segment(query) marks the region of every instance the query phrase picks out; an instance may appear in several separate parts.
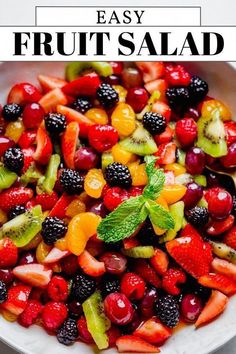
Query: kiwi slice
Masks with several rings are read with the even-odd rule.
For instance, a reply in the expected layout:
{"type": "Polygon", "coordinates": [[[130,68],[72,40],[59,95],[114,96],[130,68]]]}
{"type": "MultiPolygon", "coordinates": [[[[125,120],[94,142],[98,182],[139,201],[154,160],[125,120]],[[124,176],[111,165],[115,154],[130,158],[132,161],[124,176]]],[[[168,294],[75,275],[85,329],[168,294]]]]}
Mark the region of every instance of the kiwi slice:
{"type": "Polygon", "coordinates": [[[103,304],[101,295],[99,291],[94,292],[88,299],[84,301],[82,305],[87,324],[88,329],[96,344],[99,350],[106,349],[109,344],[108,337],[105,331],[110,327],[110,323],[105,316],[103,309],[103,304]]]}
{"type": "Polygon", "coordinates": [[[5,167],[4,166],[0,166],[0,189],[4,189],[8,188],[15,182],[17,178],[17,174],[13,172],[12,172],[5,167]]]}
{"type": "Polygon", "coordinates": [[[41,207],[42,206],[38,205],[27,211],[25,213],[18,216],[4,224],[0,230],[0,239],[7,237],[11,238],[17,247],[22,247],[28,244],[35,236],[41,229],[42,222],[43,218],[41,207]]]}
{"type": "Polygon", "coordinates": [[[103,170],[110,164],[114,162],[114,159],[111,152],[106,152],[102,153],[101,159],[101,163],[102,169],[103,170]]]}
{"type": "Polygon", "coordinates": [[[91,70],[95,71],[101,76],[107,77],[108,76],[112,75],[113,71],[111,65],[107,62],[71,62],[73,63],[69,63],[66,67],[66,78],[69,82],[75,79],[79,76],[81,76],[82,72],[86,70],[91,70]]]}
{"type": "Polygon", "coordinates": [[[20,180],[22,185],[26,186],[29,183],[33,183],[40,179],[42,177],[43,177],[42,173],[38,170],[35,163],[32,163],[25,173],[22,175],[20,180]]]}
{"type": "Polygon", "coordinates": [[[178,231],[183,227],[184,221],[184,203],[183,201],[179,201],[175,203],[171,205],[170,204],[169,211],[174,220],[175,224],[174,229],[172,229],[168,230],[164,236],[160,237],[159,242],[162,243],[169,241],[175,238],[177,234],[178,231]]]}
{"type": "Polygon", "coordinates": [[[122,252],[124,255],[133,258],[150,258],[154,256],[154,248],[151,246],[138,246],[128,249],[123,249],[122,252]]]}
{"type": "Polygon", "coordinates": [[[206,176],[202,175],[195,175],[193,178],[196,183],[204,187],[208,186],[207,185],[207,181],[206,176]]]}
{"type": "Polygon", "coordinates": [[[222,156],[227,155],[227,146],[225,136],[224,124],[220,118],[220,114],[219,110],[213,110],[211,117],[202,117],[198,120],[197,124],[198,128],[198,136],[197,145],[204,150],[204,152],[211,156],[216,158],[222,156]]]}
{"type": "Polygon", "coordinates": [[[132,135],[126,138],[120,142],[120,144],[125,150],[138,155],[143,156],[152,154],[156,152],[157,152],[157,146],[153,138],[149,132],[140,125],[137,128],[133,133],[132,135]]]}
{"type": "Polygon", "coordinates": [[[45,192],[49,194],[51,194],[53,191],[54,186],[57,179],[57,174],[58,168],[60,164],[60,156],[57,154],[55,154],[51,156],[49,163],[46,170],[45,176],[43,176],[38,180],[37,191],[39,193],[45,192]]]}
{"type": "Polygon", "coordinates": [[[209,241],[212,246],[212,250],[215,255],[219,257],[227,260],[233,263],[234,264],[236,264],[236,251],[232,248],[221,242],[209,241]]]}

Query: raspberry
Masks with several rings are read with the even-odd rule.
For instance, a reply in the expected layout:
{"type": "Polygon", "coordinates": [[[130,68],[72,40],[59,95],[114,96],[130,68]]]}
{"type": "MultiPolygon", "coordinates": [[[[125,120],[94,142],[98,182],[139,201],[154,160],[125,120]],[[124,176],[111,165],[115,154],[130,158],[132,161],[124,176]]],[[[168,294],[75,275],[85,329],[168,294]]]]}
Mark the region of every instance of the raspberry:
{"type": "Polygon", "coordinates": [[[6,301],[7,299],[7,291],[6,286],[4,282],[0,280],[0,304],[6,301]]]}
{"type": "Polygon", "coordinates": [[[86,320],[84,316],[82,316],[77,322],[77,326],[79,334],[80,339],[84,342],[88,344],[93,344],[94,342],[94,341],[89,331],[88,332],[87,324],[86,320]]]}
{"type": "Polygon", "coordinates": [[[102,277],[101,288],[102,294],[104,298],[111,293],[118,292],[120,292],[120,283],[119,278],[114,275],[106,274],[102,277]]]}
{"type": "Polygon", "coordinates": [[[81,175],[77,171],[70,169],[63,169],[63,170],[60,175],[60,183],[63,188],[63,190],[67,193],[71,195],[76,194],[80,194],[83,190],[83,179],[81,175]]]}
{"type": "Polygon", "coordinates": [[[51,245],[59,239],[63,237],[67,231],[67,227],[63,220],[58,219],[60,218],[54,217],[46,217],[43,223],[42,224],[42,229],[41,233],[44,241],[47,245],[51,245]]]}
{"type": "Polygon", "coordinates": [[[74,319],[68,318],[57,332],[57,338],[60,344],[69,345],[74,343],[78,337],[78,330],[76,321],[74,319]]]}
{"type": "Polygon", "coordinates": [[[11,219],[12,219],[19,215],[23,214],[26,210],[24,206],[22,205],[17,205],[15,206],[9,210],[8,214],[8,218],[11,219]]]}
{"type": "Polygon", "coordinates": [[[43,211],[47,210],[51,210],[54,206],[58,200],[58,196],[56,192],[53,191],[51,194],[45,193],[38,194],[35,198],[35,201],[36,205],[39,204],[41,205],[43,211]]]}
{"type": "Polygon", "coordinates": [[[155,135],[160,134],[164,132],[166,128],[166,120],[164,116],[159,113],[151,112],[146,112],[143,117],[143,120],[142,120],[144,127],[151,133],[149,134],[155,135]]]}
{"type": "Polygon", "coordinates": [[[53,135],[58,135],[63,132],[66,128],[66,116],[59,113],[49,113],[49,114],[45,116],[45,125],[48,132],[53,135]]]}
{"type": "Polygon", "coordinates": [[[163,288],[168,294],[173,295],[178,295],[180,294],[180,290],[177,286],[177,284],[180,284],[185,282],[186,281],[186,277],[185,273],[182,270],[171,268],[170,269],[166,271],[163,277],[162,282],[162,286],[163,288]]]}
{"type": "Polygon", "coordinates": [[[97,98],[104,108],[109,109],[114,107],[117,102],[118,102],[119,98],[117,91],[115,91],[111,85],[104,83],[102,83],[97,90],[97,98]]]}
{"type": "Polygon", "coordinates": [[[116,162],[109,164],[105,169],[105,178],[107,183],[111,186],[117,186],[122,188],[128,188],[131,186],[132,182],[132,178],[129,170],[128,167],[120,163],[116,162]]]}
{"type": "Polygon", "coordinates": [[[73,108],[79,112],[84,113],[86,113],[91,107],[92,109],[92,104],[88,98],[86,97],[78,97],[72,104],[72,108],[73,108]]]}
{"type": "Polygon", "coordinates": [[[169,65],[166,69],[167,73],[166,74],[166,79],[171,86],[188,86],[190,83],[191,77],[190,75],[185,69],[182,65],[178,65],[174,66],[173,65],[169,65]]]}
{"type": "Polygon", "coordinates": [[[67,308],[65,304],[64,303],[56,302],[48,302],[45,306],[42,312],[42,319],[44,327],[49,330],[55,330],[59,328],[63,323],[67,317],[67,308]]]}
{"type": "Polygon", "coordinates": [[[198,103],[203,100],[206,96],[208,92],[208,85],[206,81],[197,76],[192,76],[190,84],[188,87],[189,91],[190,99],[194,104],[198,103]]]}
{"type": "Polygon", "coordinates": [[[105,195],[103,201],[105,206],[109,211],[113,211],[115,209],[123,202],[128,199],[129,199],[129,195],[127,191],[118,187],[109,188],[105,195]]]}
{"type": "Polygon", "coordinates": [[[145,283],[141,277],[134,273],[129,272],[131,273],[126,273],[123,277],[121,281],[121,292],[126,295],[129,299],[134,300],[139,300],[143,298],[145,290],[145,283]]]}
{"type": "Polygon", "coordinates": [[[186,118],[179,120],[176,124],[176,128],[175,133],[176,131],[176,136],[178,140],[182,147],[188,147],[193,145],[195,140],[197,136],[197,125],[193,118],[186,118]]]}
{"type": "Polygon", "coordinates": [[[152,285],[157,288],[160,288],[161,283],[160,279],[154,269],[149,265],[145,259],[138,259],[131,262],[134,264],[132,264],[134,272],[136,273],[143,279],[148,283],[152,285]]]}
{"type": "Polygon", "coordinates": [[[43,305],[37,300],[29,300],[23,313],[19,316],[18,320],[21,325],[27,328],[34,324],[41,313],[43,309],[43,305]]]}
{"type": "Polygon", "coordinates": [[[157,315],[163,324],[164,324],[168,327],[172,328],[176,326],[178,324],[179,320],[179,307],[176,302],[172,295],[167,295],[157,300],[155,304],[157,315]]]}
{"type": "Polygon", "coordinates": [[[10,238],[5,238],[1,240],[0,241],[0,268],[6,268],[14,266],[16,264],[18,257],[18,249],[10,238]]]}
{"type": "Polygon", "coordinates": [[[95,279],[87,275],[82,274],[78,274],[73,280],[72,284],[72,288],[71,293],[72,291],[72,297],[74,298],[81,303],[83,302],[95,292],[96,288],[96,283],[95,279]]]}
{"type": "Polygon", "coordinates": [[[209,214],[207,208],[197,206],[187,211],[186,214],[187,219],[193,226],[197,228],[201,228],[205,226],[208,222],[209,218],[209,214]]]}
{"type": "Polygon", "coordinates": [[[68,286],[67,282],[63,277],[59,276],[54,276],[50,281],[48,285],[47,290],[49,296],[51,300],[56,301],[62,301],[62,302],[66,301],[66,300],[68,296],[68,286]]]}
{"type": "Polygon", "coordinates": [[[21,116],[22,112],[22,107],[19,105],[15,103],[10,103],[12,104],[7,104],[3,106],[2,113],[3,118],[7,121],[9,122],[11,121],[15,121],[21,116]]]}
{"type": "Polygon", "coordinates": [[[20,173],[24,165],[24,156],[22,150],[19,148],[17,148],[13,147],[15,148],[10,148],[6,150],[3,156],[3,162],[6,167],[11,171],[15,172],[16,173],[20,173]]]}
{"type": "Polygon", "coordinates": [[[88,135],[89,142],[92,147],[96,150],[101,153],[110,149],[118,142],[118,133],[115,128],[110,125],[105,125],[95,124],[90,127],[88,135]]]}

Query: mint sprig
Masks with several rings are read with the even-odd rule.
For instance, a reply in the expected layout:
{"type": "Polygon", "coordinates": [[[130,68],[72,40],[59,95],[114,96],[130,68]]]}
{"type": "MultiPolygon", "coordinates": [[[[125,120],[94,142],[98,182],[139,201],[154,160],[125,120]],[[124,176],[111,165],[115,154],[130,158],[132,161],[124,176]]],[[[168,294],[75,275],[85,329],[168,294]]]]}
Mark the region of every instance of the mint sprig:
{"type": "Polygon", "coordinates": [[[115,210],[102,220],[97,229],[98,237],[105,242],[117,242],[131,236],[141,225],[145,221],[148,216],[152,223],[162,229],[174,229],[174,220],[169,212],[160,205],[155,202],[162,190],[164,185],[165,177],[163,170],[155,168],[156,158],[153,156],[148,156],[145,158],[146,166],[146,170],[148,178],[148,183],[144,190],[142,195],[136,197],[132,197],[118,206],[115,210]]]}

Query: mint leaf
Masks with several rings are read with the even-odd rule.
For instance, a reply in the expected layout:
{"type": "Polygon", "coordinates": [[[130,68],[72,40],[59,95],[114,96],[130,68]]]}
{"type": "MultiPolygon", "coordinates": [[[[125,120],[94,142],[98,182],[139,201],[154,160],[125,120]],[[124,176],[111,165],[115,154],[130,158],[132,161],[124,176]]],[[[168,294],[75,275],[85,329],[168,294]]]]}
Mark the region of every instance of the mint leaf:
{"type": "Polygon", "coordinates": [[[124,202],[120,205],[104,219],[100,223],[97,230],[99,238],[106,242],[117,242],[132,235],[137,229],[142,222],[146,219],[148,215],[148,211],[145,207],[145,199],[141,196],[136,196],[138,197],[133,197],[124,202]]]}
{"type": "Polygon", "coordinates": [[[164,230],[166,230],[173,229],[175,225],[174,219],[170,213],[160,205],[150,200],[148,200],[145,205],[149,213],[149,217],[152,223],[157,226],[164,230]]]}
{"type": "Polygon", "coordinates": [[[156,159],[154,156],[148,156],[145,158],[146,166],[146,170],[148,178],[148,183],[146,187],[144,189],[143,196],[149,199],[156,200],[160,194],[160,193],[163,188],[165,180],[165,176],[163,171],[162,169],[158,169],[155,167],[156,159]]]}

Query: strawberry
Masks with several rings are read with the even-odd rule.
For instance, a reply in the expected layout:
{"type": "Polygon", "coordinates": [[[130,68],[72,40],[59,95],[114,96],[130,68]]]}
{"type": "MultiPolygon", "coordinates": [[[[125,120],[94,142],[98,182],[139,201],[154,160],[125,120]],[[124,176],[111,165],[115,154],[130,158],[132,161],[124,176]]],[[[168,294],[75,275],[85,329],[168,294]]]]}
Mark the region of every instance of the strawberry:
{"type": "Polygon", "coordinates": [[[143,75],[143,79],[145,83],[158,79],[164,76],[165,72],[165,67],[163,62],[136,62],[137,67],[141,70],[143,75]]]}
{"type": "Polygon", "coordinates": [[[89,331],[88,332],[87,324],[86,320],[84,316],[81,316],[79,320],[77,322],[77,326],[79,334],[79,338],[84,342],[88,344],[93,344],[94,342],[94,341],[89,331]]]}
{"type": "Polygon", "coordinates": [[[24,165],[22,171],[22,173],[25,173],[28,169],[30,166],[33,161],[34,163],[34,158],[33,158],[35,151],[36,150],[32,147],[30,147],[26,148],[22,149],[22,150],[24,157],[24,165]]]}
{"type": "Polygon", "coordinates": [[[162,165],[162,164],[166,165],[167,164],[171,164],[175,162],[176,158],[176,144],[172,142],[170,142],[168,143],[159,145],[158,150],[158,151],[153,155],[158,157],[157,163],[162,165]]]}
{"type": "Polygon", "coordinates": [[[51,158],[53,148],[52,145],[51,140],[46,131],[44,127],[40,126],[37,131],[36,139],[36,143],[37,145],[35,153],[34,152],[33,158],[40,164],[45,165],[49,162],[50,156],[51,158]]]}
{"type": "Polygon", "coordinates": [[[150,95],[154,93],[156,91],[158,91],[160,95],[159,99],[163,101],[167,98],[165,98],[165,93],[168,86],[166,80],[162,79],[155,79],[157,80],[150,81],[144,85],[145,89],[149,92],[150,95]]]}
{"type": "Polygon", "coordinates": [[[227,261],[227,260],[222,259],[218,258],[214,258],[211,264],[211,268],[214,272],[222,274],[227,276],[232,279],[236,282],[236,265],[227,261]]]}
{"type": "Polygon", "coordinates": [[[150,262],[152,266],[158,274],[163,275],[167,271],[169,262],[167,254],[160,249],[155,249],[155,251],[154,255],[150,260],[150,262]]]}
{"type": "Polygon", "coordinates": [[[40,99],[39,103],[42,107],[44,109],[45,113],[48,113],[56,110],[57,105],[65,105],[68,103],[68,99],[67,98],[60,88],[55,88],[47,93],[40,99]]]}
{"type": "Polygon", "coordinates": [[[178,238],[173,240],[166,243],[166,247],[168,252],[183,269],[194,277],[197,278],[201,276],[209,273],[211,260],[210,261],[209,248],[206,248],[204,243],[200,237],[193,234],[187,236],[178,238]]]}
{"type": "Polygon", "coordinates": [[[119,353],[143,353],[141,354],[148,353],[159,353],[160,351],[158,348],[152,345],[140,338],[136,336],[132,335],[123,335],[125,336],[121,336],[116,342],[116,345],[119,353]]]}
{"type": "Polygon", "coordinates": [[[143,339],[149,343],[154,344],[162,344],[170,337],[172,333],[170,329],[162,324],[156,317],[153,317],[144,322],[134,331],[134,335],[135,335],[143,339]]]}
{"type": "Polygon", "coordinates": [[[124,274],[121,281],[121,292],[126,295],[129,299],[135,300],[139,300],[143,298],[146,286],[145,282],[144,281],[141,277],[134,273],[129,272],[124,274]]]}
{"type": "Polygon", "coordinates": [[[28,299],[31,291],[31,287],[27,285],[21,284],[16,284],[18,285],[13,285],[8,291],[8,298],[1,306],[1,307],[18,316],[19,315],[24,311],[27,305],[28,299]]]}
{"type": "Polygon", "coordinates": [[[228,122],[224,122],[224,126],[226,135],[226,139],[227,143],[228,146],[235,142],[236,142],[236,122],[234,121],[226,121],[228,122]]]}
{"type": "Polygon", "coordinates": [[[200,326],[209,322],[223,312],[228,302],[228,297],[216,290],[213,290],[210,298],[203,309],[195,324],[196,329],[200,326]]]}
{"type": "Polygon", "coordinates": [[[171,142],[171,141],[174,136],[174,130],[172,129],[168,126],[167,126],[164,132],[160,134],[155,135],[154,138],[155,142],[159,145],[161,144],[165,144],[171,142]]]}
{"type": "Polygon", "coordinates": [[[101,83],[99,76],[95,73],[91,73],[84,76],[76,78],[76,79],[66,84],[62,89],[62,90],[66,95],[75,96],[75,97],[80,96],[95,96],[97,90],[101,83]]]}
{"type": "Polygon", "coordinates": [[[175,295],[179,295],[180,293],[180,289],[176,286],[179,284],[185,283],[186,281],[186,277],[185,273],[181,270],[180,269],[170,268],[171,269],[167,270],[163,276],[162,281],[162,287],[168,294],[175,295]]]}
{"type": "Polygon", "coordinates": [[[33,190],[29,188],[21,187],[12,187],[0,193],[0,203],[1,207],[4,211],[8,211],[14,206],[27,203],[33,196],[33,190]]]}
{"type": "Polygon", "coordinates": [[[57,112],[66,116],[67,123],[76,122],[78,123],[79,127],[79,135],[84,138],[86,138],[88,135],[89,127],[95,123],[91,121],[91,120],[81,113],[73,109],[66,106],[60,105],[58,105],[57,108],[57,112]]]}
{"type": "Polygon", "coordinates": [[[24,311],[21,313],[18,319],[19,323],[23,326],[27,328],[31,326],[31,325],[35,323],[42,311],[43,307],[43,305],[37,300],[29,300],[24,311]]]}
{"type": "Polygon", "coordinates": [[[13,269],[13,273],[15,277],[26,283],[30,284],[30,285],[43,288],[47,286],[52,276],[52,270],[48,269],[48,268],[41,264],[35,264],[37,263],[33,264],[27,264],[18,266],[13,269]]]}
{"type": "Polygon", "coordinates": [[[38,89],[33,85],[29,83],[20,83],[15,85],[14,85],[10,91],[7,99],[7,103],[16,103],[21,105],[25,105],[26,103],[37,102],[41,99],[42,96],[38,89]]]}
{"type": "Polygon", "coordinates": [[[148,283],[158,288],[160,287],[161,283],[161,282],[158,276],[152,267],[143,259],[138,259],[133,262],[133,269],[135,273],[136,273],[148,283]]]}
{"type": "Polygon", "coordinates": [[[73,199],[75,197],[71,196],[67,195],[68,194],[63,194],[58,200],[54,206],[51,210],[49,214],[49,216],[55,216],[62,219],[63,218],[65,217],[66,209],[73,199]]]}
{"type": "Polygon", "coordinates": [[[84,273],[93,277],[97,277],[103,275],[105,272],[106,271],[104,262],[101,262],[95,259],[89,252],[85,250],[82,254],[78,256],[78,263],[79,265],[82,269],[84,273]]]}
{"type": "Polygon", "coordinates": [[[123,245],[124,249],[130,249],[132,248],[140,245],[139,241],[134,237],[130,237],[123,240],[123,245]]]}
{"type": "Polygon", "coordinates": [[[55,330],[59,328],[63,323],[67,317],[67,315],[68,311],[66,306],[64,303],[52,301],[53,302],[48,302],[44,307],[42,313],[42,319],[44,327],[48,330],[55,330]]]}
{"type": "Polygon", "coordinates": [[[35,204],[40,204],[42,208],[43,211],[47,210],[51,210],[57,202],[58,201],[58,197],[57,193],[53,191],[51,194],[43,193],[37,195],[34,200],[35,200],[35,204]]]}
{"type": "Polygon", "coordinates": [[[47,287],[47,292],[51,300],[56,301],[61,301],[63,302],[67,300],[68,296],[68,284],[66,280],[63,277],[59,276],[54,276],[50,281],[47,287]]]}
{"type": "Polygon", "coordinates": [[[219,236],[231,229],[232,225],[233,227],[234,221],[235,219],[233,215],[229,215],[226,219],[218,221],[212,220],[207,226],[206,232],[211,235],[214,236],[219,236]]]}
{"type": "Polygon", "coordinates": [[[10,238],[5,238],[1,240],[0,241],[0,268],[5,268],[14,266],[16,264],[18,257],[18,249],[10,238]]]}
{"type": "Polygon", "coordinates": [[[200,241],[201,243],[202,241],[202,239],[200,235],[196,229],[190,224],[186,224],[186,226],[181,230],[180,235],[181,237],[190,236],[194,237],[200,241]]]}
{"type": "Polygon", "coordinates": [[[236,293],[236,282],[235,282],[225,275],[221,274],[217,274],[211,273],[201,276],[198,280],[199,284],[203,285],[203,286],[218,290],[222,292],[226,295],[232,295],[236,293]]]}
{"type": "Polygon", "coordinates": [[[43,262],[45,264],[49,264],[54,263],[69,255],[71,253],[67,250],[63,251],[55,247],[47,254],[43,262]]]}
{"type": "Polygon", "coordinates": [[[193,118],[185,118],[178,121],[177,120],[176,127],[176,131],[175,129],[176,136],[181,146],[185,148],[193,145],[195,140],[197,137],[197,125],[193,118]]]}
{"type": "Polygon", "coordinates": [[[67,125],[65,132],[62,135],[61,142],[62,152],[65,163],[68,168],[74,169],[75,165],[74,164],[74,160],[76,148],[78,140],[79,132],[79,126],[77,122],[72,122],[67,125]]]}
{"type": "Polygon", "coordinates": [[[229,230],[225,236],[224,235],[223,241],[225,244],[232,248],[236,250],[236,226],[233,226],[231,230],[229,230]]]}
{"type": "Polygon", "coordinates": [[[22,134],[19,140],[18,139],[18,144],[22,149],[26,149],[33,145],[35,143],[36,137],[36,130],[25,130],[22,134]]]}
{"type": "Polygon", "coordinates": [[[158,100],[153,104],[152,109],[153,112],[159,113],[165,117],[166,118],[166,122],[169,123],[171,115],[171,108],[164,102],[158,100]]]}
{"type": "Polygon", "coordinates": [[[43,75],[38,75],[38,80],[44,92],[47,92],[57,88],[61,88],[67,84],[68,83],[64,80],[63,79],[51,76],[43,75]]]}

